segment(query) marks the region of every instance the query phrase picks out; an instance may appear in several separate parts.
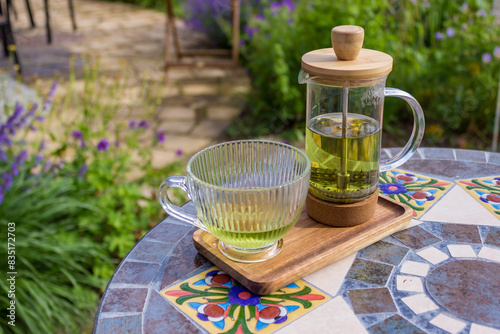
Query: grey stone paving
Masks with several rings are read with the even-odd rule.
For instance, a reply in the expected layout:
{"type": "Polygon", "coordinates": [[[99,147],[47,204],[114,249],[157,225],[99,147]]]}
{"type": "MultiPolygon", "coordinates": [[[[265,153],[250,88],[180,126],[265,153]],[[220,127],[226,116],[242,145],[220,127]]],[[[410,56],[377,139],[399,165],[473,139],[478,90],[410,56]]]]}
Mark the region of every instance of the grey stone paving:
{"type": "MultiPolygon", "coordinates": [[[[56,75],[66,76],[69,72],[69,57],[76,55],[76,68],[81,71],[80,55],[100,56],[101,66],[112,72],[118,72],[123,65],[122,60],[132,67],[133,71],[124,101],[133,104],[141,85],[141,79],[146,75],[149,80],[159,85],[159,95],[161,103],[154,112],[154,129],[164,129],[167,138],[164,144],[154,149],[154,167],[161,167],[177,159],[176,151],[180,149],[188,156],[216,141],[235,117],[238,117],[245,102],[245,95],[249,90],[250,85],[248,76],[245,69],[176,67],[169,70],[167,80],[164,81],[165,26],[166,14],[124,3],[84,0],[74,0],[76,14],[77,30],[73,33],[69,13],[67,0],[49,0],[53,40],[52,44],[46,44],[45,19],[43,8],[43,0],[30,0],[35,16],[36,28],[30,28],[24,0],[13,0],[17,15],[13,20],[16,42],[23,69],[22,81],[31,87],[37,82],[48,83],[56,75]]],[[[187,32],[179,19],[176,23],[179,30],[183,47],[188,48],[195,48],[201,41],[200,37],[187,32]]],[[[10,68],[8,59],[1,57],[0,68],[6,69],[10,68]]],[[[140,118],[140,110],[123,117],[140,118]]]]}

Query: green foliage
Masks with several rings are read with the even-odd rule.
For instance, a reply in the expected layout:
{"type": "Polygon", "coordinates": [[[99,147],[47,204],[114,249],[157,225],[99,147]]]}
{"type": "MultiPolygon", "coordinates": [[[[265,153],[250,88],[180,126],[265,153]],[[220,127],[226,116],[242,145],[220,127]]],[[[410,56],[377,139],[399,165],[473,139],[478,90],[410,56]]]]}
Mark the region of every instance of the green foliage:
{"type": "MultiPolygon", "coordinates": [[[[353,24],[363,26],[365,30],[365,48],[380,50],[389,54],[394,58],[394,65],[386,86],[400,88],[415,96],[424,109],[428,128],[427,144],[482,148],[487,146],[493,130],[493,122],[500,68],[499,56],[500,36],[500,26],[495,24],[490,9],[491,3],[486,1],[470,1],[465,4],[443,0],[419,1],[372,0],[368,1],[342,1],[298,0],[293,10],[283,2],[262,1],[262,12],[257,13],[249,23],[242,48],[245,65],[250,71],[252,82],[252,91],[250,96],[248,117],[230,129],[231,133],[249,136],[260,136],[270,134],[284,134],[289,136],[304,131],[306,87],[300,86],[297,81],[302,55],[311,50],[330,47],[330,29],[338,25],[353,24]],[[460,140],[459,134],[466,134],[467,141],[460,140]]],[[[411,113],[406,111],[404,104],[390,98],[385,104],[384,128],[394,134],[401,132],[402,124],[410,124],[411,113]]]]}
{"type": "MultiPolygon", "coordinates": [[[[182,160],[158,170],[152,167],[152,148],[166,139],[162,132],[151,129],[149,121],[157,105],[155,81],[145,78],[139,91],[130,86],[130,68],[124,63],[121,73],[110,73],[102,69],[97,58],[84,58],[83,63],[83,81],[77,81],[73,69],[68,81],[59,83],[62,93],[54,95],[56,84],[51,88],[43,106],[30,105],[25,108],[19,103],[4,108],[8,120],[0,125],[0,224],[5,237],[9,223],[15,223],[16,227],[16,316],[15,327],[7,325],[8,283],[3,275],[0,280],[1,325],[8,330],[17,333],[69,333],[86,332],[90,330],[101,294],[119,262],[145,233],[165,216],[156,198],[156,190],[162,179],[170,174],[181,174],[182,160]],[[140,115],[141,119],[131,119],[131,114],[140,115]]],[[[0,243],[1,255],[7,258],[8,244],[0,243]]],[[[186,198],[179,197],[176,201],[181,203],[186,198]]],[[[2,275],[8,271],[2,268],[2,275]]]]}
{"type": "Polygon", "coordinates": [[[86,189],[80,189],[67,178],[56,177],[50,173],[43,173],[33,177],[26,173],[31,164],[15,180],[0,206],[0,223],[5,242],[0,243],[0,253],[5,259],[8,250],[7,235],[7,227],[10,222],[15,222],[14,240],[8,241],[15,246],[15,302],[16,312],[15,327],[8,325],[9,321],[7,307],[10,303],[8,296],[10,285],[5,275],[9,270],[3,267],[0,282],[1,327],[14,333],[53,333],[58,331],[73,333],[88,329],[99,299],[99,289],[106,285],[106,280],[92,275],[91,264],[97,260],[108,264],[110,260],[101,244],[92,238],[85,237],[86,231],[79,227],[79,217],[98,208],[80,201],[78,197],[87,196],[86,189]]]}

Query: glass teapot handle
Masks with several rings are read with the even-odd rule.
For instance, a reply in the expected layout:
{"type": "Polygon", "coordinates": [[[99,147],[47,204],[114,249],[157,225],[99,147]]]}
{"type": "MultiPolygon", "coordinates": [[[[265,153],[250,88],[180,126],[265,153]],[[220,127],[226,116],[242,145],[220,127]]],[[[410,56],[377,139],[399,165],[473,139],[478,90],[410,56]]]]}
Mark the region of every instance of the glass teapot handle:
{"type": "Polygon", "coordinates": [[[385,97],[397,97],[406,101],[409,105],[412,111],[414,119],[413,130],[410,138],[404,148],[390,159],[381,162],[379,168],[381,172],[389,170],[397,167],[408,161],[417,149],[421,142],[425,129],[424,115],[421,107],[416,99],[408,93],[399,89],[393,88],[385,88],[384,93],[385,97]]]}

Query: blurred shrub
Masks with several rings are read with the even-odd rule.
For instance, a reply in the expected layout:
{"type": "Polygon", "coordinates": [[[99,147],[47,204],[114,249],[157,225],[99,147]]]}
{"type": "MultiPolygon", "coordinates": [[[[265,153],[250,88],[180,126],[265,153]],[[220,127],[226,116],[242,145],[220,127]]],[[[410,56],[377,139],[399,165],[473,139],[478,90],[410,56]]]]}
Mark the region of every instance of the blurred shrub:
{"type": "MultiPolygon", "coordinates": [[[[204,34],[208,36],[207,42],[209,47],[226,48],[230,48],[232,41],[232,11],[231,0],[187,0],[182,3],[182,13],[178,14],[184,18],[187,26],[194,31],[204,34]]],[[[254,11],[258,10],[259,6],[259,1],[240,1],[240,27],[246,26],[247,22],[254,11]]]]}
{"type": "MultiPolygon", "coordinates": [[[[232,135],[259,136],[270,134],[283,134],[286,139],[298,139],[304,130],[306,87],[297,84],[297,77],[301,67],[301,56],[308,51],[331,46],[330,31],[333,26],[351,24],[363,26],[365,30],[365,48],[376,49],[390,54],[394,59],[393,71],[389,74],[387,85],[405,90],[416,97],[423,107],[427,124],[432,125],[432,135],[426,136],[427,144],[484,148],[490,145],[500,68],[500,27],[494,23],[489,1],[470,1],[462,3],[443,0],[405,0],[338,1],[302,0],[265,1],[261,0],[259,11],[254,13],[244,30],[242,53],[245,63],[251,74],[252,87],[247,116],[229,130],[232,135]],[[466,135],[468,139],[459,141],[460,135],[466,135]]],[[[388,99],[385,104],[384,128],[397,136],[403,132],[401,124],[410,124],[411,114],[404,109],[404,104],[388,99]]]]}

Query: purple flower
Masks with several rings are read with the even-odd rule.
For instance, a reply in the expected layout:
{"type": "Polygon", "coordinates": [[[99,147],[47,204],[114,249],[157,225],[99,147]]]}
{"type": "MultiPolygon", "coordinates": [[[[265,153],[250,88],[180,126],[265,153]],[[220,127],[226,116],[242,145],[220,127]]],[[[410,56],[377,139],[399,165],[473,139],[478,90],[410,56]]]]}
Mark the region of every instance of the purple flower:
{"type": "Polygon", "coordinates": [[[12,175],[17,176],[19,175],[18,163],[14,162],[12,162],[11,167],[11,171],[12,175]]]}
{"type": "Polygon", "coordinates": [[[44,157],[41,155],[36,155],[34,159],[35,159],[35,163],[38,164],[44,161],[44,157]]]}
{"type": "Polygon", "coordinates": [[[88,165],[86,164],[84,164],[80,170],[79,173],[79,175],[83,177],[83,175],[84,177],[88,169],[88,165]]]}
{"type": "Polygon", "coordinates": [[[500,58],[500,46],[496,46],[493,52],[493,54],[496,58],[500,58]]]}
{"type": "Polygon", "coordinates": [[[441,32],[436,32],[435,34],[435,38],[438,40],[443,40],[444,38],[444,34],[441,32]]]}
{"type": "Polygon", "coordinates": [[[446,33],[446,34],[448,37],[452,37],[456,34],[455,33],[453,28],[447,28],[446,33]]]}
{"type": "Polygon", "coordinates": [[[397,183],[387,183],[385,184],[381,184],[379,185],[380,189],[383,193],[388,195],[393,194],[395,194],[406,193],[407,191],[406,187],[404,185],[397,183]]]}
{"type": "Polygon", "coordinates": [[[15,158],[16,163],[21,164],[23,164],[23,161],[27,159],[28,155],[27,151],[25,150],[23,150],[16,158],[16,160],[15,158]]]}
{"type": "Polygon", "coordinates": [[[486,16],[486,12],[484,10],[480,10],[476,13],[480,16],[486,16]]]}
{"type": "Polygon", "coordinates": [[[53,81],[52,85],[47,95],[52,98],[54,96],[58,86],[57,81],[53,81]]]}
{"type": "Polygon", "coordinates": [[[76,139],[81,139],[83,136],[81,131],[77,130],[76,130],[72,132],[71,136],[76,139]]]}
{"type": "Polygon", "coordinates": [[[45,118],[44,117],[39,115],[39,116],[36,117],[36,120],[42,122],[43,122],[45,118]]]}
{"type": "Polygon", "coordinates": [[[107,150],[109,146],[109,142],[106,138],[102,138],[97,145],[97,150],[100,151],[107,151],[107,150]]]}
{"type": "Polygon", "coordinates": [[[52,85],[47,94],[47,96],[43,104],[43,108],[42,109],[43,111],[47,111],[50,105],[52,104],[55,93],[57,89],[58,85],[56,81],[53,81],[52,85]]]}
{"type": "Polygon", "coordinates": [[[291,0],[283,0],[282,4],[287,7],[288,7],[288,8],[291,14],[294,11],[295,7],[295,3],[291,0]]]}
{"type": "Polygon", "coordinates": [[[176,156],[178,157],[182,157],[184,155],[184,151],[181,149],[177,149],[176,152],[176,156]]]}
{"type": "Polygon", "coordinates": [[[29,111],[24,115],[17,125],[18,127],[25,126],[30,122],[30,120],[34,118],[35,117],[35,113],[38,108],[38,104],[34,103],[36,104],[33,104],[29,111]]]}
{"type": "Polygon", "coordinates": [[[2,150],[0,150],[0,160],[5,161],[3,162],[7,162],[8,160],[6,153],[2,150]]]}
{"type": "Polygon", "coordinates": [[[4,183],[4,187],[5,191],[11,188],[13,181],[12,175],[9,173],[4,173],[3,176],[4,183]]]}
{"type": "Polygon", "coordinates": [[[482,56],[482,62],[486,64],[491,62],[492,60],[492,55],[489,53],[484,53],[482,56]]]}
{"type": "Polygon", "coordinates": [[[82,149],[86,148],[86,145],[84,140],[82,139],[80,139],[80,146],[82,149]]]}
{"type": "Polygon", "coordinates": [[[244,26],[243,31],[247,34],[249,39],[252,40],[254,35],[254,34],[259,30],[255,27],[244,26]]]}
{"type": "Polygon", "coordinates": [[[63,159],[57,164],[57,168],[62,169],[66,163],[64,159],[63,159]]]}
{"type": "Polygon", "coordinates": [[[135,120],[131,120],[130,122],[129,120],[128,126],[130,129],[134,129],[136,126],[136,122],[135,120]]]}
{"type": "Polygon", "coordinates": [[[49,171],[52,167],[52,163],[51,161],[47,161],[44,165],[43,167],[44,171],[49,171]]]}
{"type": "Polygon", "coordinates": [[[40,143],[38,150],[38,152],[40,152],[44,150],[46,146],[45,142],[43,139],[40,143]]]}
{"type": "Polygon", "coordinates": [[[255,19],[258,20],[265,20],[265,19],[264,15],[260,14],[259,14],[255,16],[255,19]]]}
{"type": "Polygon", "coordinates": [[[150,126],[150,124],[145,120],[141,120],[138,125],[138,128],[148,129],[150,126]]]}
{"type": "Polygon", "coordinates": [[[276,13],[276,11],[278,11],[282,6],[283,5],[279,2],[273,2],[270,4],[270,8],[272,13],[276,13]]]}
{"type": "Polygon", "coordinates": [[[158,143],[161,143],[165,142],[165,137],[164,130],[161,129],[155,132],[155,133],[158,143]]]}
{"type": "Polygon", "coordinates": [[[461,7],[461,10],[464,11],[468,9],[468,5],[467,2],[464,2],[461,7]]]}
{"type": "Polygon", "coordinates": [[[256,305],[260,303],[260,295],[254,294],[245,288],[241,286],[232,286],[229,293],[227,295],[229,298],[228,303],[242,306],[251,305],[256,305]]]}

